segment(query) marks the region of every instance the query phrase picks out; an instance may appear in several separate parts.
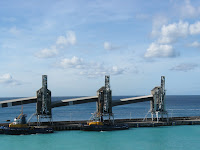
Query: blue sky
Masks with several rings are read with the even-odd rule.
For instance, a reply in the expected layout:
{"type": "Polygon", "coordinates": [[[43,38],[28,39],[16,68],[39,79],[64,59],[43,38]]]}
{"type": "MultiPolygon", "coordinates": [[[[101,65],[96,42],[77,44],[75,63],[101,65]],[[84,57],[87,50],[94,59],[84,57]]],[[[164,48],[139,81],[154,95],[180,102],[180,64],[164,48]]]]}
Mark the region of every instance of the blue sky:
{"type": "Polygon", "coordinates": [[[113,91],[113,95],[148,95],[153,87],[160,85],[160,78],[163,74],[166,78],[166,89],[168,95],[191,95],[200,93],[200,79],[199,81],[200,68],[200,1],[196,0],[167,0],[163,1],[157,0],[148,1],[144,0],[95,0],[91,1],[83,0],[65,0],[49,1],[29,0],[30,1],[21,0],[17,1],[11,0],[0,1],[0,89],[0,97],[15,96],[35,96],[37,91],[41,86],[41,76],[44,74],[48,75],[48,87],[52,92],[52,96],[88,96],[96,95],[96,91],[104,84],[104,75],[110,75],[111,79],[111,87],[113,91]]]}

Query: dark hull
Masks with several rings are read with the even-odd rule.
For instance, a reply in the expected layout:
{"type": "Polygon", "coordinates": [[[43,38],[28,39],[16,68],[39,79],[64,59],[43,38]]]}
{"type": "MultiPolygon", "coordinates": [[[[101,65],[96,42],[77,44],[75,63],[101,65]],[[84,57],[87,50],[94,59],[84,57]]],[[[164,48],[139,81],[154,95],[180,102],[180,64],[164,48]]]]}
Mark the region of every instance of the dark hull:
{"type": "Polygon", "coordinates": [[[1,127],[0,130],[0,134],[13,135],[22,135],[37,134],[42,134],[53,133],[53,129],[51,128],[22,128],[6,127],[1,127]]]}
{"type": "Polygon", "coordinates": [[[86,131],[108,131],[121,130],[125,130],[130,128],[126,125],[82,125],[81,128],[81,130],[86,131]]]}

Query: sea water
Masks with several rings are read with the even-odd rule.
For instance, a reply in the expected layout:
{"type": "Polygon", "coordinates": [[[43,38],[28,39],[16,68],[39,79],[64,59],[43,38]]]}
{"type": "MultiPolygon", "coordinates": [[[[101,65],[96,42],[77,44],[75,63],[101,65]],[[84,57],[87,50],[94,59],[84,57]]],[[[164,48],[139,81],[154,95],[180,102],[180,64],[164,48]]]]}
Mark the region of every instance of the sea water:
{"type": "Polygon", "coordinates": [[[128,130],[118,131],[97,132],[75,131],[58,131],[52,134],[25,135],[18,136],[10,135],[0,135],[0,145],[2,150],[189,150],[195,150],[199,149],[200,145],[200,126],[196,125],[191,126],[182,126],[147,128],[132,128],[128,130]]]}
{"type": "MultiPolygon", "coordinates": [[[[132,128],[128,130],[119,131],[103,132],[70,131],[57,131],[53,134],[23,135],[19,136],[7,135],[0,135],[0,150],[34,150],[38,149],[41,150],[45,149],[52,150],[100,150],[148,150],[174,150],[199,149],[200,145],[200,125],[194,125],[192,126],[179,126],[161,127],[139,128],[132,128]]],[[[200,96],[166,96],[166,109],[169,113],[169,117],[180,116],[200,116],[200,96]]],[[[96,109],[96,103],[86,103],[88,104],[83,104],[71,106],[66,106],[53,109],[53,120],[87,120],[96,109]]],[[[144,102],[142,103],[138,103],[113,107],[115,118],[144,118],[150,108],[150,102],[144,102]]],[[[8,119],[12,120],[15,117],[20,113],[21,106],[12,106],[14,107],[2,108],[0,110],[0,122],[4,122],[8,119]]],[[[24,106],[23,111],[30,117],[35,111],[35,104],[28,104],[24,106]]],[[[71,98],[72,97],[53,97],[53,101],[71,98]]],[[[128,96],[113,97],[114,100],[127,97],[128,96]]],[[[0,98],[1,100],[14,99],[12,98],[0,98]]]]}

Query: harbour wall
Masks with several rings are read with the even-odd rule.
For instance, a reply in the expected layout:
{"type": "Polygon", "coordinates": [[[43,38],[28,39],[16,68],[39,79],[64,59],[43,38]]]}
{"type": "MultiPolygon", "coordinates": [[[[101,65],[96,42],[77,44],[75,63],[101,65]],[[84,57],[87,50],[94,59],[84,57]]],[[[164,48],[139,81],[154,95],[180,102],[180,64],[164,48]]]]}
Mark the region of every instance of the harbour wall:
{"type": "MultiPolygon", "coordinates": [[[[115,122],[117,124],[125,124],[129,125],[130,128],[147,127],[153,127],[168,126],[187,125],[200,125],[200,116],[196,116],[194,117],[181,117],[165,118],[161,119],[163,120],[156,121],[152,121],[151,118],[143,119],[142,118],[138,119],[116,119],[115,122]]],[[[80,130],[80,124],[85,124],[88,122],[86,121],[55,121],[51,123],[49,122],[43,122],[39,125],[42,127],[52,127],[55,131],[70,130],[80,130]]],[[[31,126],[37,126],[37,124],[36,122],[32,122],[28,124],[31,126]]],[[[0,126],[8,126],[9,123],[1,123],[0,126]]]]}

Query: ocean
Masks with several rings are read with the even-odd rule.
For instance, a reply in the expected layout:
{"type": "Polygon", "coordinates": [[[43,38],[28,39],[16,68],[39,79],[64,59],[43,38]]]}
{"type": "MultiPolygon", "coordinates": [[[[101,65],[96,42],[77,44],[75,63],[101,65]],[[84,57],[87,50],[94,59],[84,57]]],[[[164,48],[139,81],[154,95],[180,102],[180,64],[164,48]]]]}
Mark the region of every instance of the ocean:
{"type": "MultiPolygon", "coordinates": [[[[178,149],[183,150],[190,149],[196,149],[200,147],[200,126],[196,125],[191,126],[181,126],[142,128],[132,128],[128,130],[121,131],[101,132],[70,131],[57,131],[53,134],[39,135],[24,135],[18,136],[0,135],[0,139],[1,149],[8,150],[33,150],[38,149],[59,150],[63,149],[80,150],[105,150],[109,149],[116,150],[138,150],[142,149],[149,150],[173,150],[178,149]]],[[[168,112],[169,117],[196,116],[200,116],[200,96],[184,96],[178,95],[174,96],[166,96],[166,109],[168,112]]],[[[85,104],[81,104],[72,106],[66,106],[53,109],[53,121],[63,121],[84,120],[88,120],[93,112],[96,110],[96,103],[89,103],[85,104]]],[[[150,102],[143,102],[132,104],[113,107],[113,112],[116,119],[144,118],[150,108],[150,102]]],[[[14,107],[2,108],[0,110],[0,122],[2,123],[7,120],[11,120],[20,114],[21,106],[12,106],[14,107]]],[[[22,107],[24,112],[28,118],[35,112],[35,104],[27,104],[22,107]]],[[[53,97],[52,101],[67,99],[73,97],[53,97]]],[[[113,96],[113,100],[114,100],[132,96],[113,96]]],[[[1,102],[3,100],[13,99],[14,98],[0,98],[1,102]]],[[[36,121],[35,117],[30,121],[36,121]]]]}
{"type": "Polygon", "coordinates": [[[58,131],[52,134],[25,135],[16,136],[14,135],[0,135],[0,144],[2,150],[64,150],[189,150],[195,150],[199,149],[200,145],[200,126],[196,125],[191,126],[179,126],[167,127],[145,128],[132,128],[128,130],[118,131],[97,132],[75,131],[58,131]]]}

